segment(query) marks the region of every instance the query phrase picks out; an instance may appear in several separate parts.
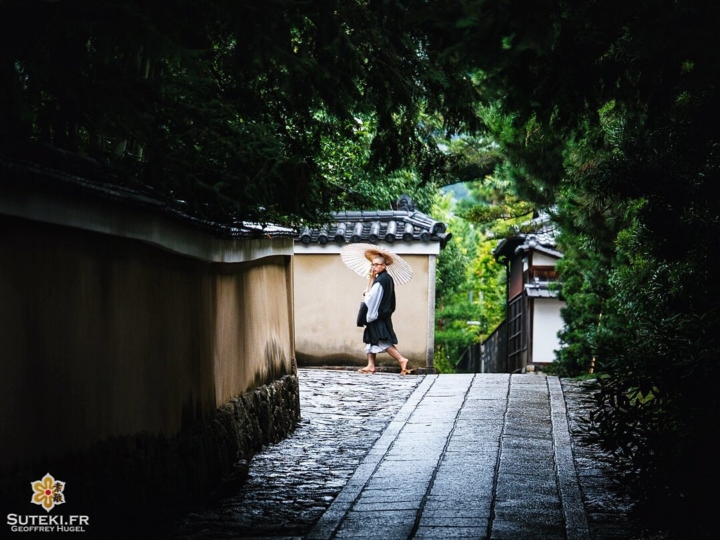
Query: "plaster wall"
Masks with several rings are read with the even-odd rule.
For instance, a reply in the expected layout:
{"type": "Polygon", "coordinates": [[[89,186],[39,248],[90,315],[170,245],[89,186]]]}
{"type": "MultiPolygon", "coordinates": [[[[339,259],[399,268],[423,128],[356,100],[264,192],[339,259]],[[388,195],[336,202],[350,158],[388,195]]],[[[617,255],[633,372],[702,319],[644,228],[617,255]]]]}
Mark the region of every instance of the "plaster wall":
{"type": "Polygon", "coordinates": [[[556,266],[558,260],[557,257],[553,257],[542,253],[536,252],[531,252],[531,262],[532,266],[556,266]]]}
{"type": "MultiPolygon", "coordinates": [[[[362,338],[364,328],[356,326],[356,315],[368,281],[347,268],[338,254],[301,254],[296,251],[294,259],[295,343],[298,359],[301,364],[331,364],[365,365],[366,360],[362,338]]],[[[417,367],[426,365],[428,353],[429,303],[429,256],[399,253],[413,268],[413,279],[408,283],[395,287],[397,306],[392,318],[394,328],[399,341],[397,348],[417,367]]],[[[380,364],[397,365],[396,361],[386,354],[382,354],[377,356],[380,364]]]]}
{"type": "Polygon", "coordinates": [[[101,440],[141,433],[174,436],[186,426],[212,417],[218,407],[232,398],[293,371],[292,257],[278,254],[243,263],[215,263],[173,253],[137,240],[0,215],[0,410],[4,411],[0,431],[0,465],[10,465],[82,450],[101,440]]]}
{"type": "Polygon", "coordinates": [[[533,316],[532,363],[550,363],[554,361],[554,351],[560,349],[561,344],[557,335],[559,331],[563,328],[564,323],[561,316],[560,310],[565,307],[565,302],[552,298],[535,298],[533,301],[533,316]]]}

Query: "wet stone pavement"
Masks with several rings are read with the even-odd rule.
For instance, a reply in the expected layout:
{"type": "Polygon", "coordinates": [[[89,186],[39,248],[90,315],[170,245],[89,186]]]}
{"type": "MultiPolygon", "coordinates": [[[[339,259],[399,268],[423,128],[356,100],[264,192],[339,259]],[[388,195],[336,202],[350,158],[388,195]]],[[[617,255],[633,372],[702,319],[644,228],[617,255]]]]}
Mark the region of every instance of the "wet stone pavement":
{"type": "Polygon", "coordinates": [[[394,374],[361,375],[354,371],[299,369],[299,377],[302,420],[295,431],[284,441],[266,448],[251,460],[247,482],[238,494],[224,499],[211,509],[191,513],[175,527],[168,538],[189,540],[239,538],[302,538],[340,492],[375,442],[421,380],[422,376],[401,376],[394,374]]]}
{"type": "Polygon", "coordinates": [[[602,451],[596,444],[590,444],[583,439],[583,421],[592,407],[592,395],[587,383],[562,379],[561,384],[566,404],[568,419],[568,425],[573,443],[573,457],[590,530],[593,540],[617,540],[621,539],[646,540],[663,538],[662,534],[651,535],[630,518],[634,502],[628,493],[623,489],[622,480],[616,465],[615,459],[610,453],[602,451]]]}
{"type": "MultiPolygon", "coordinates": [[[[237,494],[227,497],[208,509],[191,513],[172,527],[166,538],[176,540],[243,538],[302,539],[336,498],[382,433],[424,377],[392,374],[361,375],[353,371],[301,369],[299,373],[302,420],[292,435],[281,443],[267,447],[252,459],[246,483],[237,494]]],[[[585,507],[591,538],[595,540],[644,539],[636,524],[628,517],[633,502],[627,497],[616,493],[612,458],[581,439],[582,418],[592,404],[585,384],[563,380],[562,384],[580,490],[585,507]]]]}

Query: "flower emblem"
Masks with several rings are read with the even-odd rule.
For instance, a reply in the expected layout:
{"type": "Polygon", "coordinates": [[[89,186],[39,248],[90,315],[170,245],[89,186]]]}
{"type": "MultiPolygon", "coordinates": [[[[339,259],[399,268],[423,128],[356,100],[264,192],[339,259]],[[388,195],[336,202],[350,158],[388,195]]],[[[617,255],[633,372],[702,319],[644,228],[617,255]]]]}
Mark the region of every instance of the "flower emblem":
{"type": "Polygon", "coordinates": [[[65,504],[64,488],[66,483],[54,479],[48,472],[41,481],[37,481],[31,482],[33,490],[33,495],[31,501],[34,504],[40,505],[48,512],[56,505],[65,504]]]}

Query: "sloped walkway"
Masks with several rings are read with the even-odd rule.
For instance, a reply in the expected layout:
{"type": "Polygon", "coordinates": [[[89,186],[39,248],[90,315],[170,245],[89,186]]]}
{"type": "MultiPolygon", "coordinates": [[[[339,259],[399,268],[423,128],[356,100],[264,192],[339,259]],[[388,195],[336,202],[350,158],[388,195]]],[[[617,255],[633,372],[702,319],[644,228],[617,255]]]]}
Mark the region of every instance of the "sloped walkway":
{"type": "Polygon", "coordinates": [[[306,538],[315,540],[336,538],[397,539],[415,538],[560,539],[580,539],[591,538],[573,461],[565,406],[558,378],[533,375],[427,375],[378,440],[343,490],[306,538]]]}
{"type": "Polygon", "coordinates": [[[390,540],[412,538],[536,539],[572,539],[609,540],[645,538],[628,516],[633,502],[613,491],[613,459],[579,438],[581,420],[590,408],[591,395],[582,383],[537,375],[426,375],[402,377],[396,374],[361,375],[353,371],[300,369],[302,422],[289,438],[260,452],[251,462],[249,480],[240,491],[203,510],[196,510],[170,528],[164,525],[150,537],[178,540],[211,540],[241,538],[285,540],[359,538],[390,540]]]}

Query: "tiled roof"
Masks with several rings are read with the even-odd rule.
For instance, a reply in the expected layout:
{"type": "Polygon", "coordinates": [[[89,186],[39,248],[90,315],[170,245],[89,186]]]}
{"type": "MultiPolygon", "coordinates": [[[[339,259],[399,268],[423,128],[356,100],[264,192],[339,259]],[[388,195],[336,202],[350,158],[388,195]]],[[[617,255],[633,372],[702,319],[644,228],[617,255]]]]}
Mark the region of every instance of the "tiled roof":
{"type": "Polygon", "coordinates": [[[517,246],[514,251],[517,253],[521,251],[525,251],[533,250],[542,252],[559,257],[563,256],[560,252],[556,250],[556,243],[554,237],[546,233],[540,234],[530,234],[524,237],[524,242],[517,246]]]}
{"type": "Polygon", "coordinates": [[[396,242],[412,243],[417,242],[439,242],[442,249],[453,235],[445,231],[447,225],[411,208],[409,209],[366,211],[345,211],[332,214],[332,221],[324,227],[312,229],[307,227],[301,231],[295,241],[306,245],[336,243],[341,244],[363,242],[375,244],[382,241],[392,244],[396,242]]]}
{"type": "Polygon", "coordinates": [[[535,250],[557,257],[562,257],[562,255],[557,249],[557,244],[556,240],[557,230],[555,224],[551,222],[548,216],[543,215],[531,221],[528,225],[534,228],[533,232],[520,234],[499,241],[493,253],[496,258],[504,256],[509,258],[521,251],[535,250]]]}
{"type": "Polygon", "coordinates": [[[539,282],[537,283],[529,283],[524,285],[525,291],[528,297],[535,298],[557,298],[559,293],[557,288],[550,289],[547,282],[539,282]]]}

